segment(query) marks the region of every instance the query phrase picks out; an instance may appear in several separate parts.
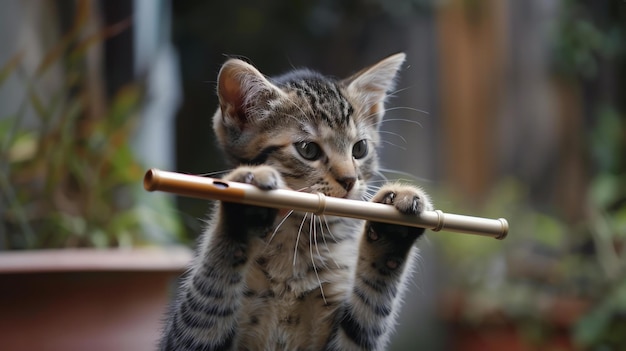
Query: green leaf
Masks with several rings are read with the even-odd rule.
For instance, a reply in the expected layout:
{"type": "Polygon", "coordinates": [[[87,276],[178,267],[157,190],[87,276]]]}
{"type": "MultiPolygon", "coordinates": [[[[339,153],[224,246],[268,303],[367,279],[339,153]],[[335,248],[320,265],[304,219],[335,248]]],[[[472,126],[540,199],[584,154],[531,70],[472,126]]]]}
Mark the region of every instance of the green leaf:
{"type": "Polygon", "coordinates": [[[587,346],[590,345],[600,338],[602,334],[608,327],[612,313],[611,309],[606,306],[602,306],[595,309],[592,313],[588,314],[585,318],[581,319],[575,327],[574,335],[577,343],[587,346]]]}
{"type": "Polygon", "coordinates": [[[13,128],[14,123],[17,123],[16,118],[16,116],[12,115],[8,116],[0,117],[0,140],[5,140],[11,132],[13,128]]]}
{"type": "Polygon", "coordinates": [[[130,231],[126,230],[122,230],[116,233],[116,238],[118,243],[118,247],[125,248],[130,248],[132,247],[134,242],[132,233],[130,231]]]}
{"type": "Polygon", "coordinates": [[[63,60],[68,48],[72,42],[76,40],[76,39],[84,29],[89,20],[89,15],[91,12],[91,5],[89,0],[81,0],[77,2],[77,7],[72,26],[63,36],[60,41],[47,51],[44,57],[38,66],[35,72],[35,76],[39,77],[45,74],[49,68],[63,60]]]}
{"type": "Polygon", "coordinates": [[[574,337],[577,342],[584,346],[588,346],[600,341],[603,337],[611,328],[614,315],[626,312],[626,282],[622,282],[616,289],[603,300],[594,309],[578,322],[574,329],[574,337]]]}
{"type": "Polygon", "coordinates": [[[595,177],[592,181],[589,190],[590,191],[589,195],[594,205],[600,208],[605,208],[613,202],[620,193],[620,179],[616,176],[608,173],[604,173],[595,177]]]}
{"type": "Polygon", "coordinates": [[[38,140],[37,136],[32,133],[21,133],[13,142],[11,146],[8,151],[8,161],[14,163],[21,162],[32,159],[35,155],[38,148],[38,140]]]}
{"type": "Polygon", "coordinates": [[[2,86],[4,82],[9,76],[15,72],[23,57],[24,56],[22,52],[18,52],[5,63],[0,70],[0,87],[2,86]]]}
{"type": "Polygon", "coordinates": [[[79,216],[76,216],[61,212],[59,212],[57,216],[55,216],[59,227],[63,230],[72,235],[84,235],[87,227],[87,224],[84,218],[79,216]]]}
{"type": "Polygon", "coordinates": [[[152,199],[149,205],[141,205],[135,210],[139,221],[143,224],[142,228],[142,232],[147,239],[153,243],[170,243],[173,241],[183,241],[183,227],[172,203],[164,196],[157,196],[152,199]],[[157,230],[150,230],[152,226],[157,230]],[[166,235],[158,235],[164,233],[166,235]]]}
{"type": "Polygon", "coordinates": [[[616,168],[623,156],[620,153],[620,144],[624,142],[624,136],[623,131],[625,126],[624,120],[620,114],[613,106],[607,105],[603,105],[598,108],[594,114],[597,120],[596,125],[592,131],[590,139],[591,145],[590,145],[594,160],[598,166],[600,172],[610,172],[616,169],[616,168]]]}
{"type": "Polygon", "coordinates": [[[130,121],[133,114],[137,111],[142,94],[142,91],[138,85],[134,84],[128,84],[120,89],[115,95],[112,101],[112,104],[107,118],[109,122],[109,130],[115,130],[125,125],[130,121]]]}
{"type": "Polygon", "coordinates": [[[29,100],[38,117],[43,120],[48,120],[50,115],[47,108],[38,95],[35,91],[31,89],[28,94],[29,100]]]}
{"type": "Polygon", "coordinates": [[[92,230],[89,234],[89,239],[92,245],[96,248],[105,249],[103,248],[108,248],[110,245],[110,241],[105,231],[101,229],[98,229],[100,228],[92,230]]]}
{"type": "Polygon", "coordinates": [[[135,157],[132,150],[128,144],[124,144],[116,148],[115,145],[109,145],[112,150],[108,160],[112,166],[110,178],[106,181],[109,186],[133,183],[142,177],[142,172],[135,160],[135,157]]]}
{"type": "Polygon", "coordinates": [[[625,238],[626,238],[626,206],[623,206],[613,214],[611,218],[613,227],[614,227],[615,233],[618,237],[625,238]]]}
{"type": "Polygon", "coordinates": [[[75,132],[77,119],[81,116],[84,111],[84,100],[81,98],[75,98],[70,101],[63,112],[60,123],[62,128],[60,131],[62,141],[67,143],[72,142],[76,139],[76,134],[75,132]]]}
{"type": "Polygon", "coordinates": [[[74,47],[69,54],[71,60],[75,60],[84,57],[86,54],[88,49],[95,45],[103,42],[107,39],[111,37],[115,36],[121,33],[125,30],[129,28],[131,23],[130,19],[127,19],[101,29],[95,33],[89,35],[77,42],[74,47]]]}
{"type": "Polygon", "coordinates": [[[566,231],[562,223],[556,220],[551,217],[541,214],[537,214],[536,219],[536,231],[537,235],[535,237],[540,243],[548,247],[557,249],[561,249],[563,245],[566,231]]]}

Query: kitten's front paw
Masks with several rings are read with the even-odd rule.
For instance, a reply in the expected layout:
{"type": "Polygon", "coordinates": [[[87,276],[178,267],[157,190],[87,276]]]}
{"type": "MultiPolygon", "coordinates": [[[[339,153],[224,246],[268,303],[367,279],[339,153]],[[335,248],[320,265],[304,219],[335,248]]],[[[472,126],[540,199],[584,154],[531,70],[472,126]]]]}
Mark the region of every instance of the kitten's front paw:
{"type": "MultiPolygon", "coordinates": [[[[433,209],[429,196],[422,190],[409,185],[395,184],[388,184],[381,188],[371,201],[374,202],[392,205],[403,214],[416,215],[429,210],[433,209]]],[[[368,228],[368,238],[372,241],[378,241],[379,238],[385,237],[394,242],[407,244],[415,239],[424,233],[425,229],[384,223],[373,222],[368,228]]]]}
{"type": "Polygon", "coordinates": [[[418,214],[424,211],[432,210],[432,205],[428,195],[422,190],[413,186],[397,184],[391,184],[383,187],[374,197],[372,201],[380,203],[393,205],[401,212],[405,214],[418,214]]]}
{"type": "MultiPolygon", "coordinates": [[[[377,222],[368,222],[365,228],[366,241],[365,250],[369,250],[372,266],[377,272],[384,276],[395,274],[404,263],[416,239],[424,233],[425,229],[421,228],[377,222]]],[[[420,189],[412,186],[399,184],[389,184],[382,187],[371,201],[394,206],[399,212],[409,215],[418,215],[424,211],[433,209],[428,195],[420,189]]]]}
{"type": "MultiPolygon", "coordinates": [[[[230,235],[241,240],[246,240],[246,238],[253,236],[258,236],[263,237],[270,231],[278,212],[277,209],[226,202],[222,202],[222,218],[226,228],[230,235]]],[[[236,169],[223,178],[229,181],[251,184],[263,190],[271,190],[285,187],[284,182],[279,172],[270,166],[243,166],[236,169]]]]}
{"type": "Polygon", "coordinates": [[[250,184],[254,185],[263,190],[272,190],[285,187],[283,179],[278,171],[272,167],[268,166],[261,166],[251,167],[243,166],[236,169],[225,177],[225,180],[250,184]]]}

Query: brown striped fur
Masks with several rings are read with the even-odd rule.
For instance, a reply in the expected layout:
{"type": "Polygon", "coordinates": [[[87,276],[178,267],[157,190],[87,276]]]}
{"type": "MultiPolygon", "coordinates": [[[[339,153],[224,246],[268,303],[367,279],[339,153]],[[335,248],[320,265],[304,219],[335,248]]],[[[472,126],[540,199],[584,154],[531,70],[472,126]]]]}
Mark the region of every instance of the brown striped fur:
{"type": "MultiPolygon", "coordinates": [[[[161,344],[163,350],[383,350],[393,328],[408,269],[416,252],[412,243],[424,233],[422,229],[261,208],[228,203],[218,203],[213,217],[203,235],[195,262],[181,285],[178,298],[173,305],[161,344]]],[[[281,77],[267,78],[251,65],[237,59],[229,59],[221,69],[218,79],[219,108],[213,118],[214,129],[225,154],[237,167],[225,179],[250,183],[264,189],[284,188],[362,200],[367,197],[368,182],[378,171],[379,126],[384,112],[384,100],[404,59],[404,53],[389,57],[347,79],[338,81],[308,70],[297,70],[281,77]]],[[[428,196],[418,188],[394,183],[381,187],[370,201],[391,204],[404,213],[415,214],[432,207],[428,196]]]]}

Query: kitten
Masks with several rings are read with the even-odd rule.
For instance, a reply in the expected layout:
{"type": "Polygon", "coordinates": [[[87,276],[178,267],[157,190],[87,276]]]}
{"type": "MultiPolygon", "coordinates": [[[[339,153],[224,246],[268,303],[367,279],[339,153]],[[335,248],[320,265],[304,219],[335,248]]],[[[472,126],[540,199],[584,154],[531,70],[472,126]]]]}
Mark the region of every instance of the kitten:
{"type": "MultiPolygon", "coordinates": [[[[172,308],[161,343],[161,350],[384,350],[394,325],[408,271],[416,251],[412,245],[425,229],[287,211],[220,202],[202,237],[195,262],[181,285],[178,298],[172,308]]],[[[219,107],[213,118],[213,126],[221,146],[230,160],[238,166],[224,179],[252,184],[262,189],[285,188],[343,198],[366,199],[370,180],[378,171],[377,149],[380,142],[378,131],[384,112],[383,103],[406,56],[401,53],[389,57],[347,79],[338,81],[309,70],[298,70],[276,78],[267,78],[251,65],[237,59],[229,59],[222,67],[218,77],[219,107]]],[[[416,214],[432,208],[429,198],[422,190],[408,185],[388,184],[380,188],[370,201],[388,204],[407,214],[416,214]]]]}

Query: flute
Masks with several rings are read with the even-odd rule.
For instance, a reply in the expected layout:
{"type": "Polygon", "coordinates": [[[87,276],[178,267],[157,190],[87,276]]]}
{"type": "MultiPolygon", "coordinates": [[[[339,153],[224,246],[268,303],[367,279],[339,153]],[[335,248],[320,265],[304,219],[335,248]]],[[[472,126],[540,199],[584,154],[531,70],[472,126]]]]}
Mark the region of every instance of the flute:
{"type": "Polygon", "coordinates": [[[154,169],[149,169],[145,175],[144,180],[144,188],[148,191],[164,191],[184,196],[205,199],[217,200],[278,209],[290,209],[322,215],[340,216],[428,229],[435,231],[441,230],[492,237],[500,240],[505,238],[508,233],[508,222],[505,218],[491,219],[446,213],[439,210],[431,211],[425,211],[417,215],[402,214],[391,205],[325,196],[321,193],[306,193],[283,189],[267,190],[262,190],[252,185],[248,184],[154,169]]]}

